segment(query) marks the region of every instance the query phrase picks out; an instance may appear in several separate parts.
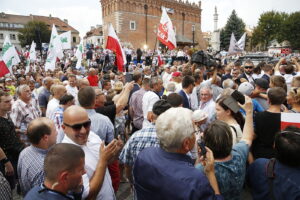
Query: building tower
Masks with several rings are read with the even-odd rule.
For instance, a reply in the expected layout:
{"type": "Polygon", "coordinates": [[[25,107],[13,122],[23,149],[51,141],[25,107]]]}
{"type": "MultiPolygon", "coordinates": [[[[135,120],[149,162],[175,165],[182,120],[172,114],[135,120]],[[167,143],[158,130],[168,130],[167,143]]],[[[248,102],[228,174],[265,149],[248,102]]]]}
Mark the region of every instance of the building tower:
{"type": "Polygon", "coordinates": [[[212,34],[211,44],[212,50],[216,51],[220,51],[220,31],[219,31],[217,26],[218,20],[217,6],[216,8],[215,6],[215,12],[213,16],[214,16],[214,30],[212,34]]]}

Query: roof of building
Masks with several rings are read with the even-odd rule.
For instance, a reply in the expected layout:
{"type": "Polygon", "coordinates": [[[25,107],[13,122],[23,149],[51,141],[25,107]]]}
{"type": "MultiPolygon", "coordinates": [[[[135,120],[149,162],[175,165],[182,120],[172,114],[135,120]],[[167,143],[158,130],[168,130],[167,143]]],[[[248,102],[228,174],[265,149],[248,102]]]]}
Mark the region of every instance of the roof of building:
{"type": "Polygon", "coordinates": [[[26,24],[30,21],[34,20],[38,21],[42,21],[46,23],[49,27],[50,30],[52,28],[52,24],[55,24],[58,32],[60,32],[71,31],[75,33],[79,33],[76,29],[69,25],[67,22],[56,17],[48,16],[28,15],[30,16],[8,14],[3,12],[1,13],[0,14],[0,22],[5,23],[10,23],[21,24],[25,25],[26,24]]]}
{"type": "Polygon", "coordinates": [[[97,26],[97,28],[91,28],[91,30],[87,32],[85,37],[98,36],[103,36],[103,32],[101,24],[100,26],[97,26]]]}

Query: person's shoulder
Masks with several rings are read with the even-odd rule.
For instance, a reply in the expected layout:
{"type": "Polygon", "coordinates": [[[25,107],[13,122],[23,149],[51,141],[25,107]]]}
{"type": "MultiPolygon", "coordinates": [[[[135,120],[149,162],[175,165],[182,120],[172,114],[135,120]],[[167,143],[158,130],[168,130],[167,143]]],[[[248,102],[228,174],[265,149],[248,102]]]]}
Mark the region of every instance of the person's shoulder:
{"type": "Polygon", "coordinates": [[[42,189],[41,186],[34,186],[26,195],[24,199],[25,200],[30,200],[41,199],[45,199],[41,197],[43,196],[38,192],[42,189]]]}

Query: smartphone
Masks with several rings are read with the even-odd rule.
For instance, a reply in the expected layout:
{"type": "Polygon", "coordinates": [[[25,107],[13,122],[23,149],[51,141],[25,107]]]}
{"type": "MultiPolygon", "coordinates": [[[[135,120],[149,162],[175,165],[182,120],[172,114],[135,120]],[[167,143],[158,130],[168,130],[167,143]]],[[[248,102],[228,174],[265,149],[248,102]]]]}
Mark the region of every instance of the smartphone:
{"type": "Polygon", "coordinates": [[[240,108],[237,102],[233,97],[230,96],[226,98],[223,102],[229,109],[235,113],[237,113],[240,109],[240,108]]]}
{"type": "Polygon", "coordinates": [[[202,140],[198,139],[197,142],[198,145],[201,150],[201,155],[205,157],[204,158],[206,157],[206,153],[207,153],[204,142],[202,140]]]}

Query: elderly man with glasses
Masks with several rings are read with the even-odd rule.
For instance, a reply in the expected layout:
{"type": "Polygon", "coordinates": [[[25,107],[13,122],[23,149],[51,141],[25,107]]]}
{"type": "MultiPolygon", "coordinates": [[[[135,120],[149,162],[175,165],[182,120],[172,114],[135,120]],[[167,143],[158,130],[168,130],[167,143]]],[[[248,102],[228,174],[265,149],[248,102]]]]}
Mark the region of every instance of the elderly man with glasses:
{"type": "Polygon", "coordinates": [[[120,148],[117,141],[114,139],[106,146],[104,146],[104,141],[101,140],[100,137],[90,130],[91,126],[91,120],[89,119],[87,111],[83,108],[79,106],[71,106],[65,110],[63,117],[63,123],[62,127],[65,133],[65,136],[62,143],[69,143],[78,145],[82,148],[85,153],[85,169],[87,173],[83,177],[84,190],[82,198],[99,199],[105,199],[110,200],[115,199],[114,189],[113,189],[110,175],[107,169],[108,164],[118,152],[120,148]]]}

